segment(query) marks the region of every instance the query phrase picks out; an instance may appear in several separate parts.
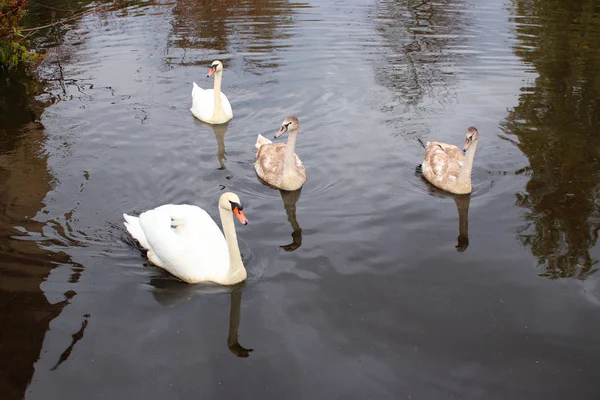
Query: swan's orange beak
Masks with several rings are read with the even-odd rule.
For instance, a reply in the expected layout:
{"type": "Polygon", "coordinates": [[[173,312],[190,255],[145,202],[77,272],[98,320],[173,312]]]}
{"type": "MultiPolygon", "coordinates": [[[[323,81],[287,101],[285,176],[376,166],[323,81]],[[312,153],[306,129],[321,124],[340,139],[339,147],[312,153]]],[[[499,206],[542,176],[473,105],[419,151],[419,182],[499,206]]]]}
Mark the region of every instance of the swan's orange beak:
{"type": "Polygon", "coordinates": [[[288,129],[286,125],[282,125],[279,131],[275,134],[274,138],[277,138],[284,134],[288,129]]]}
{"type": "Polygon", "coordinates": [[[242,224],[247,225],[248,221],[248,220],[243,213],[238,207],[234,207],[233,210],[234,213],[238,219],[242,224]]]}
{"type": "Polygon", "coordinates": [[[211,66],[211,67],[208,73],[207,72],[207,77],[209,77],[213,75],[216,71],[217,67],[215,66],[211,66]]]}

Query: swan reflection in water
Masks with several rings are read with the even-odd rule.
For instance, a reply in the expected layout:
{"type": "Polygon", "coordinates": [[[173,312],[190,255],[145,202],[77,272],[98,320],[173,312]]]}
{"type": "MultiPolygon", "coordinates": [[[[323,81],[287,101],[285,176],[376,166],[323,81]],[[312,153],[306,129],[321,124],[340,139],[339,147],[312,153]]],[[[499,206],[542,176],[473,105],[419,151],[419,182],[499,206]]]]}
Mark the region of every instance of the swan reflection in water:
{"type": "Polygon", "coordinates": [[[463,252],[469,247],[468,224],[468,212],[471,194],[456,195],[444,192],[439,189],[429,185],[431,189],[431,192],[438,196],[446,197],[450,197],[454,199],[456,205],[458,216],[459,230],[457,240],[457,244],[455,247],[458,252],[463,252]]]}
{"type": "Polygon", "coordinates": [[[259,182],[268,187],[275,190],[279,190],[289,222],[293,230],[292,235],[292,241],[290,244],[278,246],[287,252],[292,252],[302,246],[302,230],[297,221],[296,214],[296,206],[301,194],[302,188],[294,191],[289,191],[281,190],[269,184],[256,175],[259,182]]]}
{"type": "MultiPolygon", "coordinates": [[[[428,182],[421,176],[421,178],[427,185],[430,194],[437,197],[444,197],[446,198],[451,197],[455,202],[458,214],[459,230],[457,241],[456,250],[459,252],[463,252],[469,247],[468,224],[468,213],[470,202],[471,194],[460,194],[462,195],[448,193],[434,186],[428,182]]],[[[420,172],[416,172],[416,174],[420,176],[420,172]]]]}
{"type": "Polygon", "coordinates": [[[469,245],[468,228],[468,211],[470,203],[470,193],[465,195],[453,195],[456,205],[458,213],[459,223],[459,231],[458,242],[456,247],[457,251],[462,252],[466,250],[469,245]]]}
{"type": "Polygon", "coordinates": [[[293,230],[292,235],[292,243],[280,246],[284,250],[287,252],[291,252],[302,246],[302,230],[297,221],[296,216],[296,205],[301,193],[301,188],[295,191],[288,191],[280,190],[281,195],[286,213],[293,230]]]}
{"type": "Polygon", "coordinates": [[[226,158],[225,145],[224,138],[228,128],[228,124],[221,124],[219,125],[210,125],[216,138],[217,142],[217,159],[220,166],[217,170],[222,170],[226,169],[225,164],[226,158]]]}
{"type": "Polygon", "coordinates": [[[207,127],[211,128],[215,136],[217,144],[217,160],[219,164],[218,170],[225,170],[226,168],[225,161],[227,160],[226,156],[224,139],[228,129],[228,123],[220,124],[209,124],[195,119],[196,124],[204,129],[207,127]]]}
{"type": "Polygon", "coordinates": [[[238,357],[245,358],[249,356],[253,349],[243,347],[238,341],[239,329],[241,318],[241,312],[242,292],[244,283],[232,286],[207,285],[203,284],[191,285],[167,276],[165,272],[159,271],[160,275],[165,274],[164,277],[151,278],[150,282],[152,295],[157,302],[162,305],[167,307],[175,305],[196,295],[220,294],[229,292],[231,300],[230,305],[230,317],[227,341],[227,346],[230,352],[238,357]]]}

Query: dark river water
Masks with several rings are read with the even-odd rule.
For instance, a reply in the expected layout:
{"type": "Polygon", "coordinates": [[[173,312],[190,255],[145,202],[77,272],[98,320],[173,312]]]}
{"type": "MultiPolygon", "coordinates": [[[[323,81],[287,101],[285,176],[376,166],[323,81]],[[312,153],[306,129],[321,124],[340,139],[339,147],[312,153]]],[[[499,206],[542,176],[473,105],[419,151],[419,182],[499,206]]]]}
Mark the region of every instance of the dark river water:
{"type": "MultiPolygon", "coordinates": [[[[174,2],[129,2],[120,8],[91,13],[46,31],[36,42],[49,50],[38,80],[10,75],[0,76],[0,391],[2,399],[450,399],[600,399],[600,292],[598,275],[600,212],[600,5],[593,0],[384,1],[181,0],[174,2]],[[250,224],[236,227],[249,279],[234,289],[183,284],[148,263],[122,226],[122,212],[137,213],[169,202],[201,205],[218,221],[217,200],[224,189],[239,194],[250,224]],[[298,115],[302,127],[296,150],[307,168],[308,180],[299,193],[282,193],[259,183],[253,168],[256,134],[273,135],[287,115],[298,115]],[[470,124],[480,129],[471,196],[453,197],[434,189],[414,172],[424,153],[417,139],[461,144],[470,124]],[[190,115],[192,81],[211,88],[214,80],[205,77],[211,61],[224,61],[223,88],[236,114],[227,126],[214,127],[197,121],[190,115]]],[[[40,25],[59,17],[84,6],[84,1],[32,1],[28,24],[40,25]]]]}

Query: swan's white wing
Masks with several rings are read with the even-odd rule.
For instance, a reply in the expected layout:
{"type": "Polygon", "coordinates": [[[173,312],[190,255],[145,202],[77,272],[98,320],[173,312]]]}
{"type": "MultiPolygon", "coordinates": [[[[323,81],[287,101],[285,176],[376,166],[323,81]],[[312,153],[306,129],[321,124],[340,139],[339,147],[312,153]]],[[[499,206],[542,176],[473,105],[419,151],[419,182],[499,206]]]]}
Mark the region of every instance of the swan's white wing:
{"type": "Polygon", "coordinates": [[[201,89],[194,83],[194,87],[192,91],[192,107],[190,110],[195,117],[201,120],[209,120],[213,117],[214,107],[214,89],[207,89],[205,90],[201,89]]]}
{"type": "MultiPolygon", "coordinates": [[[[257,139],[255,146],[258,149],[263,145],[272,143],[272,141],[266,138],[260,134],[258,134],[257,139]]],[[[257,154],[258,156],[258,153],[257,154]]]]}
{"type": "Polygon", "coordinates": [[[227,244],[223,235],[217,225],[205,211],[198,207],[190,205],[164,205],[152,210],[142,213],[139,220],[147,241],[155,255],[161,260],[164,268],[174,275],[187,282],[194,282],[212,280],[216,276],[221,276],[229,271],[229,254],[227,244]]]}
{"type": "Polygon", "coordinates": [[[133,238],[137,240],[141,246],[147,250],[151,249],[148,243],[143,230],[140,225],[138,217],[131,216],[127,214],[122,214],[125,220],[124,224],[126,228],[133,238]]]}
{"type": "Polygon", "coordinates": [[[201,88],[194,82],[193,81],[192,97],[193,99],[196,94],[201,92],[205,90],[201,88]]]}
{"type": "Polygon", "coordinates": [[[222,91],[221,93],[221,98],[223,110],[225,114],[231,118],[233,118],[233,113],[232,108],[226,96],[222,91]]]}

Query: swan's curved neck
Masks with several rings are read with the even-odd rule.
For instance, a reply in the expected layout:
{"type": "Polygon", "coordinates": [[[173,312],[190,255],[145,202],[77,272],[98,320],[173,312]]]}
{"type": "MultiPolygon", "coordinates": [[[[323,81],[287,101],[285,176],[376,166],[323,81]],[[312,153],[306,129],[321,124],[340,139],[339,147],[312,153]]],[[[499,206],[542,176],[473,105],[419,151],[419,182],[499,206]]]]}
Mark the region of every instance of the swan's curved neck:
{"type": "Polygon", "coordinates": [[[289,137],[287,142],[286,147],[283,172],[284,178],[288,176],[296,174],[295,159],[295,148],[298,131],[300,129],[298,129],[289,132],[289,137]]]}
{"type": "Polygon", "coordinates": [[[217,119],[223,117],[224,111],[222,106],[221,95],[221,91],[222,71],[216,71],[214,79],[214,102],[213,119],[217,119]]]}
{"type": "Polygon", "coordinates": [[[223,229],[229,252],[230,268],[228,278],[229,284],[234,284],[243,281],[246,277],[246,271],[242,261],[233,219],[233,213],[220,207],[220,216],[223,229]]]}
{"type": "Polygon", "coordinates": [[[477,147],[478,141],[474,141],[470,146],[466,153],[464,158],[462,167],[459,174],[457,181],[457,185],[471,185],[471,175],[473,164],[474,157],[477,147]]]}

